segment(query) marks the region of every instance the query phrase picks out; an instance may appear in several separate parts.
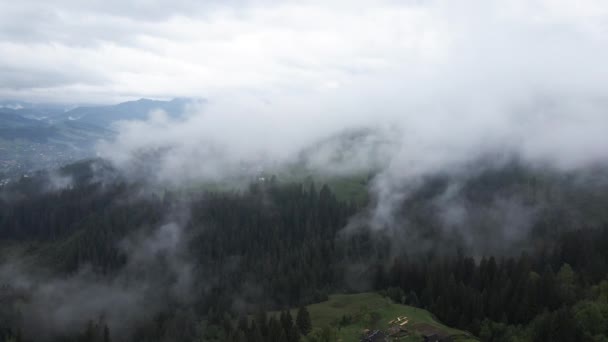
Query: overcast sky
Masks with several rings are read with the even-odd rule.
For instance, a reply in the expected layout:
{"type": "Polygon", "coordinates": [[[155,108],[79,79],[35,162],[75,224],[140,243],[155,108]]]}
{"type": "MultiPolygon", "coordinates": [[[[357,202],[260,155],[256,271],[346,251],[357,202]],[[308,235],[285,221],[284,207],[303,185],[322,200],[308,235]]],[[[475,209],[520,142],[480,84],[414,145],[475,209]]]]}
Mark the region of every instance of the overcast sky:
{"type": "Polygon", "coordinates": [[[175,170],[194,170],[198,176],[201,160],[211,161],[210,153],[235,162],[264,153],[274,159],[289,155],[317,140],[346,128],[378,126],[399,141],[392,157],[386,159],[397,173],[413,163],[422,173],[491,149],[510,149],[535,160],[548,160],[570,167],[608,160],[608,117],[606,113],[608,80],[608,2],[604,0],[460,0],[362,1],[358,0],[312,1],[222,1],[22,0],[0,2],[0,98],[73,103],[110,103],[139,98],[203,97],[210,101],[203,110],[195,110],[186,122],[174,122],[158,117],[148,122],[123,125],[117,140],[103,151],[128,162],[143,148],[172,147],[172,159],[165,163],[171,176],[175,170]],[[207,151],[200,146],[216,146],[207,151]]]}
{"type": "Polygon", "coordinates": [[[278,96],[342,94],[363,84],[374,84],[374,91],[390,91],[405,79],[461,78],[458,73],[475,74],[465,82],[500,82],[505,75],[504,87],[518,87],[512,73],[534,73],[524,78],[540,88],[559,87],[560,83],[571,82],[582,91],[606,86],[606,56],[608,17],[608,3],[602,0],[412,1],[223,1],[154,0],[150,1],[92,0],[16,1],[2,0],[0,8],[0,97],[36,101],[75,102],[110,102],[141,97],[167,98],[177,96],[212,97],[236,93],[254,96],[270,101],[278,96]]]}

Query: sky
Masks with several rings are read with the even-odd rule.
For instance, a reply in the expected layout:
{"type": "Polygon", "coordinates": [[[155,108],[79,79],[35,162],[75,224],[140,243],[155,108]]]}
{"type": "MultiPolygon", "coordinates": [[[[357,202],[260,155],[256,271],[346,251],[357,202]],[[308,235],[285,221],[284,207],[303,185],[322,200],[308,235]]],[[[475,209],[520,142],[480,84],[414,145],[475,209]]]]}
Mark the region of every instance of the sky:
{"type": "MultiPolygon", "coordinates": [[[[205,107],[191,109],[187,120],[175,121],[156,112],[147,122],[120,123],[116,141],[101,143],[99,153],[121,164],[134,164],[143,149],[171,151],[161,160],[163,179],[223,175],[225,169],[263,156],[271,160],[283,159],[328,136],[348,129],[372,128],[382,139],[394,141],[384,157],[386,173],[402,176],[404,168],[414,175],[440,169],[495,150],[512,150],[532,161],[547,162],[568,169],[608,160],[608,116],[606,112],[608,81],[608,2],[601,0],[498,0],[322,1],[93,1],[58,0],[48,1],[0,1],[0,97],[38,102],[111,103],[143,97],[155,98],[192,97],[207,99],[205,107]]],[[[356,156],[365,164],[370,158],[356,156]]],[[[328,164],[322,158],[317,165],[328,164]]]]}
{"type": "Polygon", "coordinates": [[[606,59],[608,4],[601,0],[436,1],[432,0],[384,1],[335,0],[331,1],[216,1],[119,1],[33,0],[13,1],[3,0],[0,7],[0,97],[40,102],[109,103],[141,97],[166,98],[186,96],[217,98],[246,95],[270,102],[280,96],[317,97],[338,97],[394,92],[396,87],[409,88],[420,82],[433,82],[444,79],[456,83],[425,86],[419,91],[434,91],[499,81],[504,84],[497,91],[510,92],[521,86],[537,86],[539,91],[551,91],[568,84],[582,92],[605,86],[607,70],[599,62],[606,59]],[[476,75],[469,78],[461,73],[476,75]]]}

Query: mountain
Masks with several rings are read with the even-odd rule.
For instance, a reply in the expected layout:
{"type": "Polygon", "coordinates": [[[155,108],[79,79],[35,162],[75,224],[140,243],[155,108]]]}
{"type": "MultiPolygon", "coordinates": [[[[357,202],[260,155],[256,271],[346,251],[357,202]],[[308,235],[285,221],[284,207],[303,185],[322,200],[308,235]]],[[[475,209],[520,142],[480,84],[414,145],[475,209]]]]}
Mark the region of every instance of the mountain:
{"type": "Polygon", "coordinates": [[[70,161],[93,156],[95,143],[101,139],[111,139],[115,133],[112,124],[121,120],[145,120],[153,110],[162,110],[172,117],[179,117],[184,111],[185,107],[193,99],[177,98],[169,101],[142,99],[112,105],[79,107],[71,108],[67,105],[47,104],[36,104],[19,101],[0,101],[0,182],[2,174],[11,175],[18,175],[33,169],[55,167],[70,161]]]}
{"type": "Polygon", "coordinates": [[[17,110],[12,109],[8,108],[0,108],[0,128],[5,129],[24,127],[33,126],[37,126],[41,125],[41,122],[23,116],[19,114],[17,110]]]}
{"type": "Polygon", "coordinates": [[[42,143],[47,142],[50,138],[59,136],[59,132],[57,128],[42,121],[27,118],[17,114],[17,110],[7,109],[0,109],[0,139],[11,141],[20,140],[38,143],[42,143]]]}
{"type": "Polygon", "coordinates": [[[13,111],[0,109],[0,139],[9,140],[21,140],[40,143],[63,142],[66,143],[76,142],[83,143],[89,143],[91,137],[104,137],[113,133],[105,128],[85,123],[64,121],[53,124],[40,120],[30,119],[17,114],[13,111]]]}
{"type": "Polygon", "coordinates": [[[40,120],[44,120],[59,115],[72,108],[74,106],[70,106],[63,104],[42,104],[18,101],[3,100],[5,101],[0,101],[0,111],[6,112],[8,111],[26,118],[40,120]]]}
{"type": "Polygon", "coordinates": [[[83,106],[74,106],[62,104],[40,104],[18,101],[0,101],[0,113],[7,115],[17,115],[23,118],[28,119],[42,121],[50,124],[54,124],[66,121],[77,121],[86,123],[90,125],[105,126],[109,126],[116,121],[125,120],[146,120],[151,111],[158,110],[165,111],[170,117],[179,117],[184,111],[186,105],[196,101],[199,103],[205,101],[200,99],[181,98],[177,98],[167,101],[142,98],[138,100],[124,102],[113,105],[83,106]]]}
{"type": "Polygon", "coordinates": [[[7,176],[23,174],[33,169],[55,167],[67,162],[87,157],[93,153],[93,148],[96,141],[113,136],[113,132],[105,128],[84,123],[64,121],[52,124],[46,121],[26,118],[16,114],[15,110],[5,109],[0,109],[0,177],[3,173],[7,176]]]}
{"type": "Polygon", "coordinates": [[[116,121],[125,120],[145,120],[152,111],[157,110],[162,110],[172,117],[177,117],[182,114],[187,104],[192,102],[192,99],[178,98],[168,101],[161,101],[142,98],[142,99],[120,103],[116,105],[100,106],[78,107],[51,118],[53,122],[62,121],[77,121],[100,126],[107,127],[116,121]]]}

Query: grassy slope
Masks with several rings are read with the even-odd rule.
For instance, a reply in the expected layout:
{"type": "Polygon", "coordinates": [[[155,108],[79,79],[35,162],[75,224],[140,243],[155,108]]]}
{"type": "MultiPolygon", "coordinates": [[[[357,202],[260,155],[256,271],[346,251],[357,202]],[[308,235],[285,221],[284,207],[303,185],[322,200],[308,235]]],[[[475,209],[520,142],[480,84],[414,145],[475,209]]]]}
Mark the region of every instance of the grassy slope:
{"type": "Polygon", "coordinates": [[[346,202],[353,202],[361,205],[367,201],[368,193],[369,172],[365,172],[347,175],[330,175],[318,173],[312,170],[309,170],[303,167],[294,167],[279,171],[276,175],[279,182],[288,183],[301,183],[307,188],[313,181],[318,191],[322,185],[327,184],[339,200],[346,202]]]}
{"type": "MultiPolygon", "coordinates": [[[[384,330],[389,327],[388,322],[399,316],[407,316],[410,322],[407,324],[426,323],[454,337],[454,341],[477,341],[477,339],[462,331],[448,327],[436,321],[428,311],[413,307],[394,303],[376,293],[345,294],[331,295],[328,301],[311,305],[307,307],[310,312],[314,330],[329,325],[335,325],[343,316],[348,315],[353,317],[352,323],[340,329],[338,335],[340,341],[359,341],[361,333],[365,328],[370,328],[369,317],[372,312],[376,312],[380,318],[375,328],[384,330]]],[[[421,337],[412,335],[399,341],[422,341],[421,337]]],[[[295,308],[292,312],[294,319],[297,313],[295,308]]]]}
{"type": "MultiPolygon", "coordinates": [[[[313,179],[318,189],[324,184],[327,184],[339,201],[350,202],[360,204],[366,203],[368,194],[367,191],[367,177],[364,175],[351,175],[353,176],[335,177],[317,177],[313,179]]],[[[307,185],[308,181],[304,183],[307,185]]]]}
{"type": "MultiPolygon", "coordinates": [[[[368,184],[367,175],[334,176],[336,177],[313,175],[309,174],[296,176],[280,174],[277,177],[279,183],[301,183],[306,191],[313,181],[318,192],[324,184],[327,184],[335,195],[338,200],[345,202],[352,202],[360,205],[366,202],[368,198],[368,184]]],[[[256,181],[255,177],[244,178],[244,177],[240,179],[231,179],[230,181],[214,182],[207,182],[195,184],[189,184],[181,189],[184,193],[196,193],[201,191],[220,192],[236,191],[246,189],[251,183],[256,181]]],[[[263,174],[268,180],[271,175],[263,174]]]]}

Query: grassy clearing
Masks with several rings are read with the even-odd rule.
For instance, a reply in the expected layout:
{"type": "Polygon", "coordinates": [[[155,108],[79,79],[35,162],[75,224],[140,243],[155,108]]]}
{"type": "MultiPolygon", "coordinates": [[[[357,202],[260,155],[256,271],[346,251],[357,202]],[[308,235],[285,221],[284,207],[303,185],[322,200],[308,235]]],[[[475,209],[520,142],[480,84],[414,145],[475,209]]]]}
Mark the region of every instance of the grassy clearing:
{"type": "MultiPolygon", "coordinates": [[[[466,332],[448,327],[436,321],[428,311],[413,307],[394,303],[389,299],[383,297],[376,293],[362,293],[358,294],[346,294],[331,295],[328,301],[307,306],[310,313],[314,330],[327,326],[336,327],[339,341],[359,341],[363,329],[374,329],[385,330],[389,328],[389,322],[399,316],[407,316],[409,320],[408,326],[413,330],[419,327],[434,328],[439,332],[452,336],[455,341],[476,341],[478,340],[466,332]],[[344,324],[340,324],[343,319],[344,324]]],[[[399,341],[423,341],[420,335],[412,334],[407,337],[399,339],[399,341]]],[[[297,312],[294,308],[291,312],[294,318],[297,312]]]]}
{"type": "MultiPolygon", "coordinates": [[[[295,175],[284,173],[280,173],[276,176],[278,182],[283,184],[292,183],[301,183],[306,191],[313,182],[318,192],[323,185],[327,184],[338,200],[345,202],[350,202],[361,205],[367,202],[368,196],[368,188],[369,182],[367,174],[362,174],[346,176],[325,176],[303,173],[295,175]]],[[[185,186],[179,190],[186,194],[193,193],[197,193],[201,191],[216,192],[220,192],[241,191],[248,188],[250,184],[260,181],[258,177],[241,177],[219,182],[207,182],[192,184],[185,186]]],[[[269,180],[273,174],[263,174],[258,176],[269,180]]]]}
{"type": "Polygon", "coordinates": [[[326,183],[335,194],[338,199],[346,202],[350,201],[354,203],[361,204],[366,202],[368,197],[368,181],[366,175],[358,175],[360,176],[341,177],[337,177],[321,180],[319,181],[326,183]]]}

